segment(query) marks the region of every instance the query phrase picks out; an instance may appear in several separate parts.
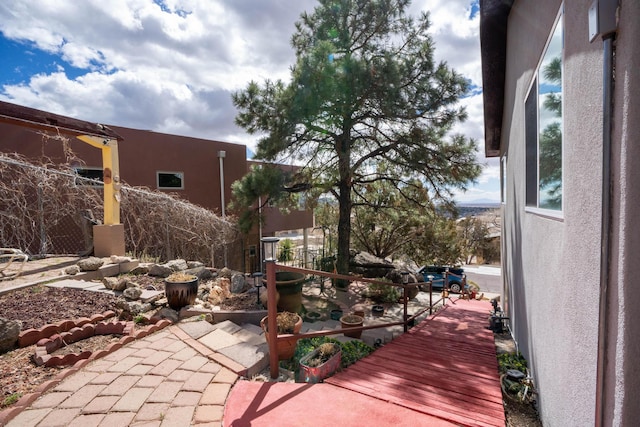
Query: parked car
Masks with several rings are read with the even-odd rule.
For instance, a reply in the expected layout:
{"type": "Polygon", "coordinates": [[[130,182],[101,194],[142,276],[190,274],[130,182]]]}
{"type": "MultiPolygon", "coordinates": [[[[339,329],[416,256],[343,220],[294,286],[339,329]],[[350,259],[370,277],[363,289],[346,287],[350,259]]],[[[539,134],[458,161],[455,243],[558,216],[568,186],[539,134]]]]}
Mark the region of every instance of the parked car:
{"type": "Polygon", "coordinates": [[[451,292],[455,293],[459,293],[461,292],[466,281],[464,273],[464,269],[452,267],[427,265],[429,266],[422,266],[417,273],[422,274],[425,282],[432,281],[432,289],[442,289],[444,286],[445,280],[444,280],[447,269],[449,273],[448,278],[448,287],[451,292]]]}

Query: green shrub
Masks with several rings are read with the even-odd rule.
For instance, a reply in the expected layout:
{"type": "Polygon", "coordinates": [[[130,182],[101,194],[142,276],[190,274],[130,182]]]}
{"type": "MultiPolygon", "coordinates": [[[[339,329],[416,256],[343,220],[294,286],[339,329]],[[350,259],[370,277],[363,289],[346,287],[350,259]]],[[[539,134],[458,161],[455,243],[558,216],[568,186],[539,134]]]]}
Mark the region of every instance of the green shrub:
{"type": "Polygon", "coordinates": [[[15,403],[19,400],[22,395],[21,393],[12,393],[4,398],[0,407],[6,407],[11,405],[15,403]]]}
{"type": "Polygon", "coordinates": [[[279,262],[285,262],[293,260],[294,243],[291,239],[287,239],[282,240],[279,244],[279,253],[277,258],[279,262]]]}
{"type": "Polygon", "coordinates": [[[334,338],[326,337],[320,337],[300,339],[297,344],[295,353],[292,359],[280,362],[281,367],[288,370],[297,372],[299,369],[299,360],[325,343],[334,343],[339,345],[342,351],[341,362],[341,367],[345,368],[371,353],[375,349],[360,341],[354,340],[343,343],[334,338]]]}
{"type": "MultiPolygon", "coordinates": [[[[368,287],[366,294],[367,297],[374,301],[378,303],[383,303],[387,302],[390,303],[397,302],[400,296],[400,293],[397,287],[380,283],[370,283],[368,287]]],[[[391,283],[392,282],[385,279],[376,279],[385,282],[391,283]]]]}
{"type": "Polygon", "coordinates": [[[526,374],[527,366],[527,362],[520,352],[515,353],[505,353],[498,355],[498,360],[500,372],[505,373],[507,370],[512,369],[518,370],[526,374]]]}

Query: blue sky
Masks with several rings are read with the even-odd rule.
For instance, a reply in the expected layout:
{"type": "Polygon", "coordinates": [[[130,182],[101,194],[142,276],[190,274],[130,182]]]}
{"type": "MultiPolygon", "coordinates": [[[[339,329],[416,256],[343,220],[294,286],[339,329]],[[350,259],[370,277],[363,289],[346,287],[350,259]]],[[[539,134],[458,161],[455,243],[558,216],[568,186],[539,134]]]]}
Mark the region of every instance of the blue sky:
{"type": "MultiPolygon", "coordinates": [[[[289,41],[301,12],[311,11],[316,4],[315,0],[263,0],[258,2],[233,0],[82,0],[3,0],[0,6],[0,100],[96,122],[245,144],[250,149],[255,146],[255,136],[248,135],[234,124],[235,111],[230,96],[232,92],[245,87],[250,80],[289,79],[289,67],[295,60],[289,41]]],[[[487,165],[477,185],[455,196],[460,202],[480,199],[499,200],[499,171],[497,159],[484,159],[480,63],[478,28],[479,21],[478,0],[414,0],[409,11],[413,14],[428,10],[433,24],[431,29],[436,45],[436,59],[446,61],[469,80],[473,90],[460,102],[467,107],[469,119],[454,130],[478,140],[480,146],[479,161],[487,165]]]]}

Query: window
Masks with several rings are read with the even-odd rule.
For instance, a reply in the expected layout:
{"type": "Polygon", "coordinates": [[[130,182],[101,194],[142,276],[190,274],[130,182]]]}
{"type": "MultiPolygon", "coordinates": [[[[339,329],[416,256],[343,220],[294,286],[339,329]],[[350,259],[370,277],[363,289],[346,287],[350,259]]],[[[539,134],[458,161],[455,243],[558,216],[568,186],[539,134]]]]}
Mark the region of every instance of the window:
{"type": "Polygon", "coordinates": [[[101,168],[85,167],[87,168],[75,168],[75,173],[78,175],[75,180],[75,185],[94,186],[103,187],[103,169],[101,168]]]}
{"type": "Polygon", "coordinates": [[[507,155],[505,152],[501,158],[500,164],[501,184],[501,203],[506,204],[507,178],[507,155]]]}
{"type": "Polygon", "coordinates": [[[529,93],[525,101],[526,178],[526,205],[530,207],[562,212],[562,171],[563,155],[562,142],[563,138],[562,93],[563,37],[562,15],[560,15],[544,53],[529,93]]]}
{"type": "Polygon", "coordinates": [[[157,172],[157,185],[158,189],[184,189],[184,176],[182,172],[157,172]]]}

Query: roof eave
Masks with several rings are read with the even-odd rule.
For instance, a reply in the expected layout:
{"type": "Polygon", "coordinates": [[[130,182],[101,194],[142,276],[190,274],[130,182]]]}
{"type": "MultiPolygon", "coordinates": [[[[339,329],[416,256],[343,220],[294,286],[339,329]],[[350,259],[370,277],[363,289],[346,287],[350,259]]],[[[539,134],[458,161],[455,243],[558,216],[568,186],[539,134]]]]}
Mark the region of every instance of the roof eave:
{"type": "Polygon", "coordinates": [[[509,13],[514,0],[480,0],[480,34],[482,69],[485,142],[485,157],[498,157],[501,153],[501,135],[504,104],[504,95],[506,68],[507,22],[509,13]]]}
{"type": "Polygon", "coordinates": [[[82,135],[87,135],[94,136],[122,141],[124,138],[105,125],[84,121],[31,108],[0,101],[0,122],[10,123],[42,130],[50,130],[75,136],[82,135]]]}

